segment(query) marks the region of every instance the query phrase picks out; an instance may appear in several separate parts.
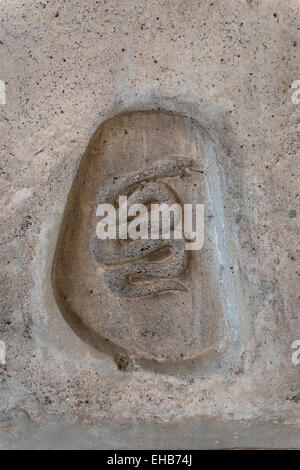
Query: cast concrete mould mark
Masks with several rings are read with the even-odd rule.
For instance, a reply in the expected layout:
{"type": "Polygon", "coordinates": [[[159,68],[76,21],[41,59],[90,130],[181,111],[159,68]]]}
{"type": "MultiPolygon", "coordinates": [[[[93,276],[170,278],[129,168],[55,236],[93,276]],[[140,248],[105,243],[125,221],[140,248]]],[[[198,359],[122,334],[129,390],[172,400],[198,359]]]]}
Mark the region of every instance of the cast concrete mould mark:
{"type": "Polygon", "coordinates": [[[5,365],[6,363],[6,347],[4,341],[0,340],[0,363],[1,365],[5,365]]]}
{"type": "Polygon", "coordinates": [[[91,139],[69,194],[58,238],[52,270],[52,282],[56,300],[64,318],[81,338],[95,348],[114,357],[122,358],[125,364],[131,363],[163,373],[188,373],[192,370],[207,367],[213,369],[219,367],[220,358],[233,353],[238,341],[240,328],[235,280],[228,272],[232,262],[230,241],[233,237],[225,223],[223,178],[213,144],[206,131],[194,120],[184,115],[162,111],[133,111],[120,114],[102,124],[91,139]],[[205,204],[205,240],[202,250],[189,252],[183,251],[181,242],[164,244],[157,239],[146,254],[141,255],[142,241],[133,241],[131,253],[126,251],[122,240],[110,240],[105,244],[94,236],[97,224],[96,207],[104,194],[114,204],[116,195],[125,194],[134,199],[147,203],[163,199],[184,204],[205,204]],[[201,171],[186,173],[176,172],[176,164],[183,164],[196,165],[201,171]],[[174,175],[165,171],[173,157],[174,175]]]}
{"type": "Polygon", "coordinates": [[[0,80],[0,103],[1,105],[5,105],[6,103],[6,86],[4,81],[0,80]]]}

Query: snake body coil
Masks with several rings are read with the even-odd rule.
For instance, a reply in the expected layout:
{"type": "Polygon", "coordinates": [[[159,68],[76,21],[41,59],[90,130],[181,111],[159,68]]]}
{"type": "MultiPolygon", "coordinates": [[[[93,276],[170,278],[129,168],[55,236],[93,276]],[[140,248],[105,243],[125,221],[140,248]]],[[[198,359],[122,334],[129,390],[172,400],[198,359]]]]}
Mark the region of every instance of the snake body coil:
{"type": "MultiPolygon", "coordinates": [[[[95,260],[105,267],[104,274],[104,282],[111,292],[120,297],[136,297],[170,291],[186,290],[182,284],[174,279],[184,275],[188,262],[188,256],[185,250],[185,243],[183,239],[176,240],[172,239],[166,240],[162,238],[145,240],[141,239],[135,240],[99,239],[95,232],[90,245],[91,253],[95,260]],[[155,253],[165,248],[169,255],[156,261],[151,259],[155,253]]],[[[128,206],[139,203],[146,205],[152,203],[171,205],[178,202],[176,195],[172,189],[166,184],[156,180],[160,178],[182,176],[195,168],[195,161],[189,157],[176,157],[170,156],[156,162],[147,168],[127,176],[116,177],[106,183],[97,195],[97,204],[116,204],[118,196],[129,193],[128,206]]]]}

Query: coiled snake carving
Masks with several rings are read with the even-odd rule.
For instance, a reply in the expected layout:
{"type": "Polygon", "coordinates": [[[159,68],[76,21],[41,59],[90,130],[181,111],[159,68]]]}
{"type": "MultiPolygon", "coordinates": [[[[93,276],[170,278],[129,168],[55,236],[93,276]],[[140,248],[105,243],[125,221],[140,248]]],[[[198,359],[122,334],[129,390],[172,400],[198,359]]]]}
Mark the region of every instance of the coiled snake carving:
{"type": "MultiPolygon", "coordinates": [[[[91,253],[95,260],[105,267],[104,274],[104,282],[111,292],[120,297],[136,297],[170,291],[182,291],[187,289],[176,279],[183,275],[188,263],[188,255],[185,249],[185,241],[181,239],[172,239],[166,240],[162,239],[114,240],[110,239],[100,240],[95,233],[92,238],[90,246],[91,253]],[[155,252],[164,248],[169,251],[167,257],[157,260],[151,260],[155,252]]],[[[118,196],[129,192],[128,207],[134,204],[164,203],[171,205],[178,202],[177,194],[165,183],[156,180],[160,178],[189,176],[191,171],[199,171],[195,161],[189,157],[180,157],[170,156],[155,162],[147,168],[126,176],[116,177],[106,183],[97,195],[97,204],[116,204],[118,196]]]]}

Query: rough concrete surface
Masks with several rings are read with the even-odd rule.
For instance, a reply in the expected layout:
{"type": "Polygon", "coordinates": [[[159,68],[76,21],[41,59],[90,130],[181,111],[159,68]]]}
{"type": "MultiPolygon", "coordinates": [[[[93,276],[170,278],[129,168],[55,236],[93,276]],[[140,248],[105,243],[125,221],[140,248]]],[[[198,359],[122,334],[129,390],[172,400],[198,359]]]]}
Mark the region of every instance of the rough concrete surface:
{"type": "MultiPolygon", "coordinates": [[[[0,104],[1,148],[0,178],[1,215],[1,282],[0,449],[62,448],[300,448],[299,365],[292,361],[292,343],[300,339],[299,308],[300,249],[299,244],[299,160],[296,147],[297,105],[292,102],[292,83],[300,78],[297,66],[299,3],[295,0],[230,0],[226,1],[186,0],[102,0],[0,0],[0,79],[5,82],[6,104],[0,104]],[[182,143],[181,154],[199,156],[203,172],[198,196],[204,199],[206,240],[199,255],[195,255],[181,282],[197,294],[179,316],[181,300],[191,301],[187,292],[162,293],[121,302],[113,295],[114,284],[97,284],[103,274],[92,257],[85,266],[76,250],[79,228],[89,225],[96,202],[96,187],[111,179],[140,171],[155,162],[153,155],[176,151],[182,143]],[[137,120],[127,128],[120,116],[133,116],[137,113],[172,116],[166,129],[158,117],[159,137],[146,142],[149,128],[137,120]],[[110,125],[108,151],[101,144],[90,167],[85,162],[91,161],[90,149],[110,125]],[[90,333],[93,329],[123,350],[115,352],[101,347],[90,333]],[[59,268],[54,262],[65,232],[69,252],[59,268]],[[79,305],[79,322],[65,314],[66,303],[79,305]],[[100,311],[87,291],[90,281],[104,305],[100,311]],[[191,126],[183,123],[193,122],[206,143],[197,147],[201,139],[183,131],[191,126]],[[67,284],[70,297],[60,302],[57,295],[57,279],[60,287],[67,284]],[[76,205],[68,205],[74,193],[85,219],[80,226],[76,205]],[[198,356],[202,358],[195,365],[184,361],[198,356]],[[165,353],[172,363],[170,367],[163,367],[165,353]],[[122,137],[113,141],[113,136],[122,130],[122,137]],[[94,193],[86,190],[90,180],[94,193]],[[79,285],[70,285],[74,275],[79,285]]],[[[190,185],[183,181],[170,186],[182,195],[190,185]]]]}

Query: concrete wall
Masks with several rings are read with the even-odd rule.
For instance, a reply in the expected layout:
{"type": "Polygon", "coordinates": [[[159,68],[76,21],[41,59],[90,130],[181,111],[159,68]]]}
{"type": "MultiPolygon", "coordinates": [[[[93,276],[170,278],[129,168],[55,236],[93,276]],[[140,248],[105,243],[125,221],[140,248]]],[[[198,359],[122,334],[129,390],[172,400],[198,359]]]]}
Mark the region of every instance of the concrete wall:
{"type": "MultiPolygon", "coordinates": [[[[298,2],[293,0],[228,1],[82,0],[73,1],[1,0],[0,5],[0,79],[5,82],[6,104],[0,104],[1,160],[0,168],[1,226],[1,297],[0,340],[5,343],[6,363],[0,366],[0,448],[82,448],[203,447],[299,447],[299,366],[292,362],[292,343],[300,339],[299,316],[299,163],[296,159],[296,120],[297,104],[292,102],[292,83],[298,79],[296,68],[298,2]],[[51,280],[52,263],[69,191],[90,140],[101,124],[119,113],[153,109],[170,111],[197,121],[213,143],[222,181],[225,222],[233,256],[232,266],[225,266],[228,298],[238,298],[239,347],[212,367],[205,362],[191,373],[166,373],[141,367],[119,368],[112,356],[98,350],[77,335],[63,317],[54,297],[51,280]]],[[[220,213],[208,214],[219,221],[220,213]]]]}

